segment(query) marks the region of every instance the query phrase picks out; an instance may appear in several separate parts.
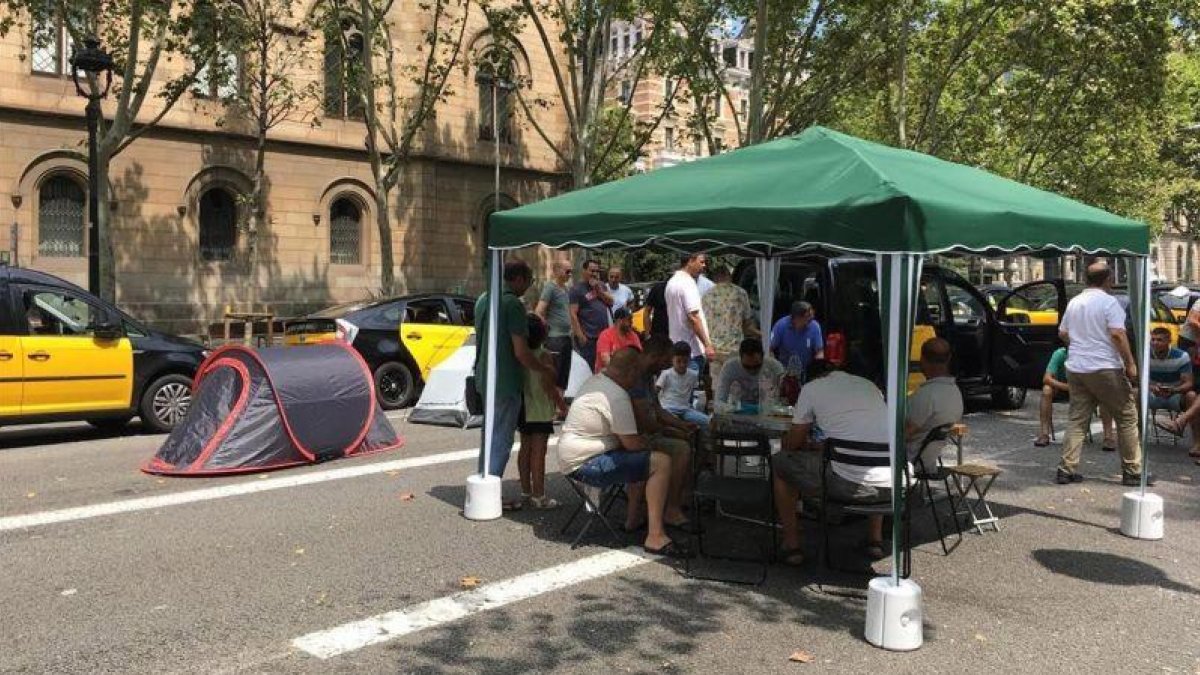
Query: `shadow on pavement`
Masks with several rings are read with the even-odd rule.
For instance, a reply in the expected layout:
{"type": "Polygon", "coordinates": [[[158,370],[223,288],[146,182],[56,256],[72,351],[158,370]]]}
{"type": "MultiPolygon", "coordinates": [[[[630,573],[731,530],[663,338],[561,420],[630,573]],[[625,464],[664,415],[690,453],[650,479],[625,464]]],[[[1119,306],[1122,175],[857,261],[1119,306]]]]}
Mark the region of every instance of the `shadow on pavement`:
{"type": "Polygon", "coordinates": [[[58,444],[138,436],[151,436],[158,435],[143,428],[140,422],[133,421],[118,429],[100,429],[85,423],[76,423],[56,425],[34,425],[11,429],[0,428],[0,450],[17,449],[35,446],[48,446],[58,444]]]}
{"type": "Polygon", "coordinates": [[[1149,586],[1180,592],[1200,595],[1200,589],[1173,581],[1159,568],[1142,561],[1109,553],[1060,549],[1036,549],[1032,554],[1035,560],[1049,571],[1092,583],[1120,586],[1149,586]]]}

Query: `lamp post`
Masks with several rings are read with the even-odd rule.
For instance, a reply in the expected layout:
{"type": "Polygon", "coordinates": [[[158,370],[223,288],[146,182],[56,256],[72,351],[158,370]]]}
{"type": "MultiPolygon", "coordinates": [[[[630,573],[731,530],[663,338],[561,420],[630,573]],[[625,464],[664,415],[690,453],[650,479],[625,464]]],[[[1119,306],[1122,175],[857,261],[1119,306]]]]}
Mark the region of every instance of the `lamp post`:
{"type": "Polygon", "coordinates": [[[101,101],[107,94],[111,86],[113,63],[112,56],[101,49],[98,38],[93,36],[84,39],[84,48],[75,50],[71,58],[72,76],[77,94],[89,99],[85,109],[88,132],[88,177],[89,181],[88,200],[88,291],[100,296],[100,226],[99,215],[100,203],[98,147],[99,124],[101,117],[101,101]],[[80,79],[80,71],[86,74],[85,79],[94,77],[94,84],[90,83],[85,87],[80,79]],[[103,84],[99,79],[104,75],[103,84]]]}

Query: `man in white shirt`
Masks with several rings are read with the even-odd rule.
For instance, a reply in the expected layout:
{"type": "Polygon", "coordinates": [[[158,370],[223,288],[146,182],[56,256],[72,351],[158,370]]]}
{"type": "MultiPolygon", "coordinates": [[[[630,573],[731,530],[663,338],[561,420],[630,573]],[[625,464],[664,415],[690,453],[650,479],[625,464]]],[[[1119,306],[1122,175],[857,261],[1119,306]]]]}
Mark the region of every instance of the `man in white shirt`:
{"type": "Polygon", "coordinates": [[[1069,346],[1066,367],[1070,398],[1068,427],[1064,441],[1062,459],[1056,473],[1056,483],[1067,484],[1083,481],[1083,476],[1077,472],[1081,450],[1094,408],[1098,405],[1103,412],[1112,416],[1117,425],[1118,445],[1122,459],[1122,484],[1139,485],[1141,481],[1142,462],[1138,426],[1138,413],[1132,383],[1137,381],[1138,373],[1125,329],[1125,313],[1118,301],[1109,294],[1113,284],[1111,271],[1104,262],[1097,262],[1087,268],[1087,288],[1070,301],[1060,323],[1059,330],[1061,340],[1069,346]]]}
{"type": "Polygon", "coordinates": [[[607,290],[612,299],[611,311],[615,313],[619,309],[627,309],[632,313],[633,309],[630,305],[633,297],[633,293],[629,286],[622,283],[623,277],[623,270],[617,266],[612,266],[607,272],[607,290]]]}
{"type": "MultiPolygon", "coordinates": [[[[790,565],[802,564],[796,503],[801,495],[817,496],[821,493],[822,445],[812,435],[817,427],[825,437],[849,441],[884,443],[888,441],[886,403],[880,390],[869,380],[834,369],[827,360],[815,360],[809,366],[809,381],[802,390],[796,404],[791,428],[783,440],[783,449],[772,458],[776,510],[782,530],[782,561],[790,565]]],[[[892,475],[889,467],[856,466],[839,462],[830,462],[825,478],[828,493],[841,501],[864,503],[885,503],[891,501],[892,475]]],[[[884,557],[881,515],[868,518],[868,555],[876,559],[884,557]]]]}
{"type": "Polygon", "coordinates": [[[940,427],[960,422],[964,409],[962,395],[955,378],[949,372],[951,349],[949,342],[942,338],[933,338],[924,342],[921,347],[920,369],[926,380],[907,400],[906,439],[909,460],[915,462],[919,459],[925,471],[931,472],[937,469],[937,460],[943,447],[940,443],[932,444],[922,452],[922,444],[930,432],[940,427]]]}
{"type": "Polygon", "coordinates": [[[706,267],[706,256],[702,253],[683,255],[680,268],[667,283],[665,295],[668,317],[669,335],[672,342],[686,342],[692,347],[692,358],[688,368],[698,374],[702,372],[705,360],[713,358],[715,352],[710,339],[702,305],[701,297],[696,280],[706,267]]]}
{"type": "MultiPolygon", "coordinates": [[[[569,410],[556,448],[562,472],[589,486],[604,487],[619,483],[628,483],[629,505],[639,504],[644,497],[647,507],[647,535],[643,544],[647,552],[678,557],[687,555],[686,549],[674,543],[665,533],[663,515],[670,483],[671,458],[663,452],[650,452],[647,442],[637,431],[636,421],[628,389],[636,385],[640,376],[637,350],[626,349],[615,353],[603,372],[593,376],[582,385],[569,410]]],[[[635,527],[640,523],[629,521],[626,527],[635,527]]],[[[630,516],[641,509],[629,508],[630,516]]]]}

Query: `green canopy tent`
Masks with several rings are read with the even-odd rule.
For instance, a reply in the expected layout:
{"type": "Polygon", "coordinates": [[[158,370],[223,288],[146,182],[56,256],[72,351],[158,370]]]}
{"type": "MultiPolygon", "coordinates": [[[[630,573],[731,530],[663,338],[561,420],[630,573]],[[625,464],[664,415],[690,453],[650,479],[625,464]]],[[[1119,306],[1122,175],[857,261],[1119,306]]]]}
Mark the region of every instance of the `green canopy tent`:
{"type": "MultiPolygon", "coordinates": [[[[819,251],[876,255],[879,278],[881,324],[886,340],[887,393],[895,483],[899,489],[903,474],[905,395],[910,336],[923,255],[935,253],[1001,254],[1045,251],[1134,256],[1134,276],[1143,292],[1131,294],[1132,308],[1144,338],[1139,340],[1144,397],[1146,386],[1149,229],[1143,224],[976,169],[918,153],[872,143],[818,126],[801,134],[567,194],[491,215],[487,244],[492,251],[491,288],[498,288],[502,251],[538,244],[550,247],[625,248],[640,247],[736,253],[773,261],[786,254],[819,251]]],[[[903,491],[894,489],[894,513],[899,516],[903,491]]],[[[488,375],[488,405],[490,410],[493,378],[488,375]]],[[[893,536],[894,554],[898,554],[900,536],[893,536]]]]}

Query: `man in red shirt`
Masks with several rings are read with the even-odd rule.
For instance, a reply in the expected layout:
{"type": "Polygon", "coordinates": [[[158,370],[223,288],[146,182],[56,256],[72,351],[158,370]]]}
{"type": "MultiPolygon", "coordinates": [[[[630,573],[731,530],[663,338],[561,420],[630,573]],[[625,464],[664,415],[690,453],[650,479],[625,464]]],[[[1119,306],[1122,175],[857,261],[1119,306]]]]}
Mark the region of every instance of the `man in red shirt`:
{"type": "Polygon", "coordinates": [[[632,326],[632,320],[630,312],[624,308],[620,308],[613,313],[614,323],[598,335],[594,372],[599,373],[606,367],[613,353],[627,347],[632,347],[640,351],[642,347],[640,339],[632,326]]]}

